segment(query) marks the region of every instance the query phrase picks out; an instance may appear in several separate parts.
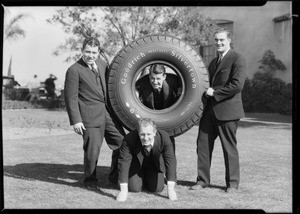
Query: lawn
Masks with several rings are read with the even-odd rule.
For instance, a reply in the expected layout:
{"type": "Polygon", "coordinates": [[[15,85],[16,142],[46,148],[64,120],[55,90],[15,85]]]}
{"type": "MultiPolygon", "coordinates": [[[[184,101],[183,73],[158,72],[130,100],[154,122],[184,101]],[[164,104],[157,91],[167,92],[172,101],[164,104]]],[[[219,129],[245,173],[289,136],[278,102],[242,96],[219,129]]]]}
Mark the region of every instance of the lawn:
{"type": "Polygon", "coordinates": [[[198,126],[194,127],[183,135],[176,137],[177,173],[178,180],[176,188],[178,196],[178,200],[174,202],[168,200],[166,190],[158,194],[153,194],[145,191],[138,193],[130,193],[127,202],[118,202],[114,199],[118,194],[119,190],[108,182],[111,151],[105,142],[102,147],[98,164],[99,178],[102,184],[100,191],[93,191],[85,189],[82,182],[83,172],[83,154],[81,137],[73,132],[68,123],[66,111],[30,110],[2,110],[3,134],[4,201],[4,209],[82,209],[119,209],[123,208],[140,209],[261,209],[267,212],[292,212],[292,132],[291,117],[272,114],[247,114],[247,118],[241,121],[237,133],[241,170],[240,190],[236,193],[224,193],[225,183],[224,161],[220,141],[216,140],[211,169],[211,188],[207,188],[203,191],[189,188],[194,184],[197,175],[196,164],[196,142],[198,126]]]}

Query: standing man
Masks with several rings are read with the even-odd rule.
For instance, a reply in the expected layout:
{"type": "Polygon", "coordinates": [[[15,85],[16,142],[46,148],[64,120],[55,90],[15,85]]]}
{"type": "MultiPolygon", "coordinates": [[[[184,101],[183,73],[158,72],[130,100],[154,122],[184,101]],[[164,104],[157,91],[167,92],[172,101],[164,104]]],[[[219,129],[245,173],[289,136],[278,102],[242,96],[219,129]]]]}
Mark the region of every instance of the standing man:
{"type": "Polygon", "coordinates": [[[54,98],[52,99],[56,98],[55,89],[56,86],[55,85],[54,81],[58,79],[57,78],[55,75],[51,74],[50,74],[49,78],[46,79],[45,84],[45,89],[47,92],[47,97],[50,98],[54,98]]]}
{"type": "Polygon", "coordinates": [[[105,73],[108,68],[106,62],[99,58],[100,50],[100,42],[95,38],[88,38],[84,40],[82,50],[82,58],[75,63],[67,70],[65,82],[65,99],[66,107],[70,122],[76,133],[82,135],[83,139],[84,161],[84,183],[87,188],[96,188],[98,183],[96,168],[101,147],[104,136],[108,145],[113,151],[111,170],[109,180],[115,183],[117,182],[117,166],[118,150],[121,145],[123,140],[124,130],[116,123],[114,123],[106,107],[106,92],[105,73]]]}
{"type": "Polygon", "coordinates": [[[31,102],[35,100],[35,99],[40,100],[39,93],[39,89],[41,85],[39,79],[38,81],[38,77],[35,73],[33,81],[29,82],[27,85],[27,86],[29,89],[29,94],[26,99],[27,100],[29,100],[31,102]]]}
{"type": "Polygon", "coordinates": [[[218,56],[217,58],[213,59],[209,66],[209,74],[210,86],[204,93],[203,99],[207,99],[207,101],[200,121],[197,142],[197,153],[198,159],[197,163],[198,171],[197,182],[195,187],[200,188],[204,188],[210,186],[210,171],[213,147],[215,139],[219,136],[222,146],[224,156],[225,170],[226,192],[237,190],[239,186],[240,177],[239,154],[238,156],[236,133],[239,119],[245,116],[241,97],[241,92],[243,88],[246,76],[246,63],[244,58],[230,48],[231,39],[231,35],[229,31],[223,28],[217,30],[214,34],[215,43],[217,48],[218,56]]]}
{"type": "Polygon", "coordinates": [[[118,201],[126,201],[128,196],[128,191],[137,192],[141,191],[143,188],[147,188],[151,192],[161,192],[164,187],[164,174],[166,175],[168,192],[167,190],[169,200],[176,200],[177,196],[175,191],[176,175],[176,157],[173,150],[172,144],[168,135],[165,131],[157,130],[156,125],[150,118],[141,118],[138,123],[138,128],[125,136],[123,145],[120,150],[119,163],[119,180],[121,192],[119,194],[117,198],[118,201]]]}

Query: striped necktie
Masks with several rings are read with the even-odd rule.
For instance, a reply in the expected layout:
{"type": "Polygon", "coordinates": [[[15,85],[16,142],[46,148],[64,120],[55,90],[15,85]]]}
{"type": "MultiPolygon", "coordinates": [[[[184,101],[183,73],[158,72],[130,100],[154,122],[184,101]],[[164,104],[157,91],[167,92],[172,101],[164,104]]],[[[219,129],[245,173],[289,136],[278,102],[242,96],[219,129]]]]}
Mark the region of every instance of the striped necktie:
{"type": "Polygon", "coordinates": [[[98,86],[100,83],[100,78],[99,80],[100,77],[97,69],[93,63],[91,66],[91,69],[94,74],[96,78],[97,84],[98,86]]]}
{"type": "Polygon", "coordinates": [[[92,73],[93,72],[95,74],[97,85],[101,85],[101,90],[102,88],[101,93],[102,97],[103,95],[104,100],[105,100],[103,84],[101,82],[101,77],[97,69],[93,63],[91,66],[92,73]]]}
{"type": "Polygon", "coordinates": [[[216,70],[220,64],[222,60],[222,54],[220,53],[218,53],[218,59],[216,65],[216,70]]]}

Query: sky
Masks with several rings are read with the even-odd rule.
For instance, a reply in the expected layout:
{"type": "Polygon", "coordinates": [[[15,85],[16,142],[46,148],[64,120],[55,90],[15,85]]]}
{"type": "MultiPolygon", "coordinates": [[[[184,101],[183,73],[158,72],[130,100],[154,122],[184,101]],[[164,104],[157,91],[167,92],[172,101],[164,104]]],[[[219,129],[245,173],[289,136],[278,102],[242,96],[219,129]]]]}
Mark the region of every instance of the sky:
{"type": "Polygon", "coordinates": [[[73,62],[69,63],[62,62],[66,59],[62,56],[54,56],[53,51],[58,45],[63,44],[66,38],[67,38],[60,25],[47,23],[46,20],[52,16],[59,7],[8,7],[10,11],[9,18],[14,16],[19,13],[26,13],[31,16],[22,21],[21,27],[25,30],[26,36],[25,37],[20,37],[15,41],[10,42],[6,40],[3,43],[3,62],[2,75],[7,75],[10,59],[12,58],[12,68],[11,72],[17,82],[18,81],[24,87],[28,82],[32,80],[34,75],[37,74],[40,81],[45,81],[45,79],[49,77],[50,73],[54,74],[57,78],[56,83],[57,88],[63,87],[66,71],[73,62]]]}

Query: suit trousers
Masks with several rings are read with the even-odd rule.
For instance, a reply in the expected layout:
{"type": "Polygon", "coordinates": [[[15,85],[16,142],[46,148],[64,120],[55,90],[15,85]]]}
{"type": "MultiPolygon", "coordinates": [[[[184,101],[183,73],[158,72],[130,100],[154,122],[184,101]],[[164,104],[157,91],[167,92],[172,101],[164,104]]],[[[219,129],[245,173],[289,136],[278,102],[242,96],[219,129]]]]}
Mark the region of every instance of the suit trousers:
{"type": "Polygon", "coordinates": [[[143,189],[145,188],[149,190],[151,192],[159,192],[163,191],[164,187],[164,173],[158,171],[155,166],[152,160],[148,160],[152,157],[145,157],[144,160],[143,167],[141,168],[138,160],[135,156],[132,160],[129,173],[128,187],[129,191],[134,192],[139,192],[143,189]]]}
{"type": "Polygon", "coordinates": [[[212,106],[208,105],[200,121],[197,142],[197,154],[198,158],[197,160],[198,174],[197,181],[199,181],[201,185],[205,187],[210,185],[210,171],[212,156],[214,145],[215,139],[219,136],[221,143],[224,157],[225,169],[225,175],[226,187],[238,188],[240,177],[239,157],[237,147],[236,132],[237,130],[238,120],[228,121],[219,121],[215,116],[212,106]]]}
{"type": "Polygon", "coordinates": [[[98,158],[100,153],[100,149],[102,145],[104,136],[105,126],[104,126],[93,128],[87,127],[83,134],[83,140],[84,160],[84,182],[87,183],[93,183],[98,181],[97,176],[97,168],[98,158]]]}
{"type": "Polygon", "coordinates": [[[109,178],[116,176],[117,178],[117,174],[118,150],[122,144],[123,140],[123,136],[124,130],[113,122],[111,118],[107,116],[106,120],[105,125],[99,127],[93,128],[87,127],[83,134],[83,138],[84,162],[84,182],[98,182],[97,175],[97,165],[101,147],[103,142],[104,136],[108,145],[113,151],[112,155],[112,159],[109,178]]]}
{"type": "Polygon", "coordinates": [[[106,118],[106,127],[104,135],[105,139],[107,143],[113,151],[112,154],[112,159],[111,164],[109,177],[109,181],[115,184],[119,183],[118,182],[118,165],[119,149],[122,145],[125,134],[123,127],[121,126],[117,120],[113,115],[111,116],[108,115],[106,118]]]}

